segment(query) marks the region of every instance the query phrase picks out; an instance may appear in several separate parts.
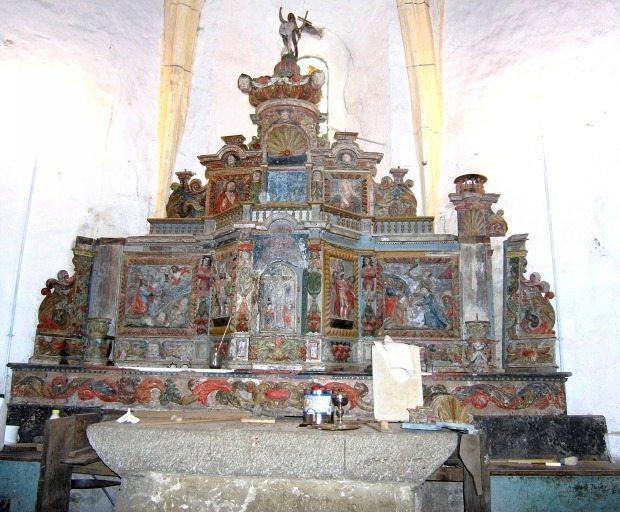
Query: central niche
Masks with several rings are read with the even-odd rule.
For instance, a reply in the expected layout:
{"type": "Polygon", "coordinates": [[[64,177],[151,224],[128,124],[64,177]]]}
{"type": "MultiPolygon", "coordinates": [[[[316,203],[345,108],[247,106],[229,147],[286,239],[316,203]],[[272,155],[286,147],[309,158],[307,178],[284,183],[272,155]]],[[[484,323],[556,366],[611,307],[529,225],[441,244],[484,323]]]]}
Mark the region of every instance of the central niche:
{"type": "Polygon", "coordinates": [[[297,314],[298,280],[296,270],[280,260],[269,265],[261,275],[259,293],[259,312],[260,322],[259,326],[261,332],[274,332],[292,334],[296,333],[297,323],[297,314]]]}
{"type": "Polygon", "coordinates": [[[268,134],[266,148],[269,167],[267,174],[267,182],[266,189],[268,193],[270,202],[277,203],[305,203],[307,199],[307,179],[306,172],[303,166],[307,161],[308,139],[303,130],[295,126],[286,124],[274,127],[268,134]]]}

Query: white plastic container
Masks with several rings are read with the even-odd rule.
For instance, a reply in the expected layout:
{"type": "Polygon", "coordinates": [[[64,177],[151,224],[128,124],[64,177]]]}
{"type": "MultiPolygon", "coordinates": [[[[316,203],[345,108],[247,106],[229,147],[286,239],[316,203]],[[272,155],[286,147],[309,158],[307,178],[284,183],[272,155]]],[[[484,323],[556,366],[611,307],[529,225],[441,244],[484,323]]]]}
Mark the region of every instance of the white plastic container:
{"type": "Polygon", "coordinates": [[[4,443],[5,431],[7,416],[7,405],[6,400],[3,394],[0,394],[0,450],[4,449],[4,443]]]}

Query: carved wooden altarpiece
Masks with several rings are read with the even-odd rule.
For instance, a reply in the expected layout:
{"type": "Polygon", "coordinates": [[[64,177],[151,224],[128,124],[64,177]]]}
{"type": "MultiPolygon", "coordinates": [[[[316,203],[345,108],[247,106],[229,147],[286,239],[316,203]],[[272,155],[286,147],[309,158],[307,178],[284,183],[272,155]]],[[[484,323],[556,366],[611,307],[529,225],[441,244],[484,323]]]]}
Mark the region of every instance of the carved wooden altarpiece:
{"type": "Polygon", "coordinates": [[[46,283],[31,364],[13,366],[12,402],[46,405],[164,408],[259,408],[300,413],[302,393],[313,384],[348,394],[352,414],[372,415],[371,346],[388,334],[398,342],[420,345],[423,359],[425,399],[429,404],[439,395],[451,395],[472,414],[557,414],[565,412],[564,373],[555,373],[552,292],[536,273],[525,276],[525,235],[509,238],[505,247],[503,328],[494,316],[491,237],[503,237],[508,229],[501,210],[492,211],[500,195],[485,192],[485,177],[474,174],[458,177],[450,199],[458,214],[457,234],[434,233],[434,218],[417,215],[417,201],[406,169],[395,168],[379,180],[375,179],[383,154],[362,150],[353,132],[336,132],[332,141],[318,129],[325,117],[318,109],[325,77],[319,69],[303,74],[292,54],[283,56],[271,76],[239,76],[238,87],[249,99],[256,131],[248,143],[243,135],[225,135],[219,151],[197,157],[205,169],[205,183],[186,170],[177,174],[164,219],[150,219],[150,234],[119,239],[76,240],[74,273],[62,272],[46,283]],[[87,340],[85,326],[89,317],[111,319],[108,337],[114,369],[82,363],[87,340]],[[233,372],[224,376],[208,370],[209,353],[219,348],[225,353],[224,366],[233,372]],[[179,365],[193,368],[194,373],[178,372],[179,365]],[[172,365],[177,367],[174,373],[160,369],[172,365]]]}

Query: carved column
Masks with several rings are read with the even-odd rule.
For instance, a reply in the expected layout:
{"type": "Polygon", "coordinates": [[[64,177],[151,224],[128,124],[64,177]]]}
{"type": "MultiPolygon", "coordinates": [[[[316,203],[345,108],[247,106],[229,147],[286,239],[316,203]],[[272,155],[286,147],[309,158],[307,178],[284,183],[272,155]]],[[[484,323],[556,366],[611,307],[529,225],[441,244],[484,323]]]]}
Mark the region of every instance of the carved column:
{"type": "Polygon", "coordinates": [[[503,344],[503,362],[505,370],[515,372],[538,372],[543,371],[552,372],[558,370],[555,361],[555,345],[556,337],[553,329],[555,322],[555,312],[550,302],[554,295],[548,283],[541,280],[540,275],[535,272],[525,277],[527,262],[526,258],[527,252],[526,247],[527,233],[510,236],[504,243],[503,344]]]}
{"type": "Polygon", "coordinates": [[[251,329],[250,319],[256,315],[251,315],[251,311],[253,302],[252,297],[254,286],[252,255],[253,243],[250,239],[239,242],[237,247],[238,251],[237,266],[235,308],[231,325],[231,329],[234,333],[229,356],[233,361],[248,361],[249,339],[249,334],[251,329]]]}
{"type": "Polygon", "coordinates": [[[305,273],[305,286],[306,300],[301,302],[305,304],[306,309],[305,314],[305,319],[302,323],[304,331],[306,335],[306,362],[312,364],[316,364],[320,362],[322,358],[322,340],[321,335],[322,313],[322,248],[320,239],[310,239],[308,242],[308,264],[305,273]]]}
{"type": "Polygon", "coordinates": [[[456,193],[448,195],[457,212],[458,224],[458,238],[460,246],[460,272],[463,303],[463,320],[467,326],[471,321],[480,324],[475,331],[483,331],[487,334],[481,338],[478,334],[465,333],[468,341],[464,347],[464,365],[470,368],[475,367],[477,371],[487,371],[492,366],[495,344],[494,342],[487,365],[479,364],[483,354],[489,354],[488,348],[483,351],[472,351],[472,342],[477,341],[479,346],[490,332],[493,339],[492,250],[490,244],[490,236],[504,236],[508,227],[503,219],[501,209],[496,215],[490,207],[499,200],[499,194],[486,193],[484,187],[486,177],[476,174],[468,174],[455,178],[456,193]],[[477,362],[469,360],[476,354],[477,362]]]}
{"type": "Polygon", "coordinates": [[[124,238],[102,238],[97,240],[92,270],[90,299],[88,313],[88,317],[108,318],[112,320],[108,334],[114,334],[116,330],[117,310],[122,262],[124,238]]]}

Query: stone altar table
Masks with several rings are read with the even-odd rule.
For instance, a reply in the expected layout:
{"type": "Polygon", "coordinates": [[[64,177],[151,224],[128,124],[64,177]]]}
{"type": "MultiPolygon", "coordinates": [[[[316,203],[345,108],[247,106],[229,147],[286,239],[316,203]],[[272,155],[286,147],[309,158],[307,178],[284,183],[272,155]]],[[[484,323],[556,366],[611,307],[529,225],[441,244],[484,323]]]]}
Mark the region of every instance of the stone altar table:
{"type": "Polygon", "coordinates": [[[231,421],[167,426],[131,425],[108,422],[89,426],[88,438],[103,461],[123,478],[116,511],[158,511],[163,510],[232,511],[413,511],[415,506],[415,490],[456,450],[457,434],[450,432],[405,432],[395,428],[388,432],[380,432],[366,425],[355,431],[333,432],[298,427],[298,421],[285,420],[272,424],[249,424],[231,421]]]}

